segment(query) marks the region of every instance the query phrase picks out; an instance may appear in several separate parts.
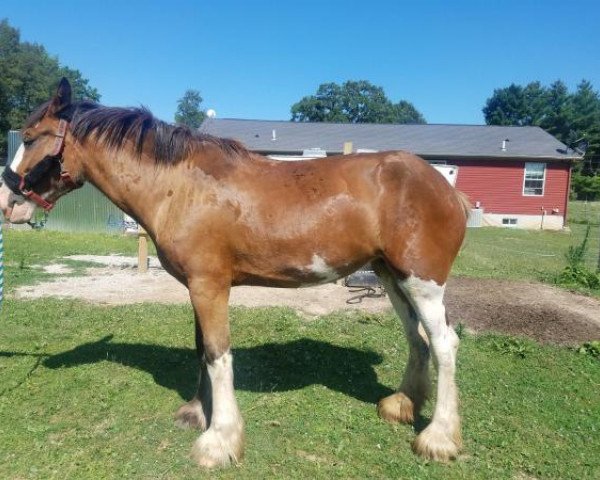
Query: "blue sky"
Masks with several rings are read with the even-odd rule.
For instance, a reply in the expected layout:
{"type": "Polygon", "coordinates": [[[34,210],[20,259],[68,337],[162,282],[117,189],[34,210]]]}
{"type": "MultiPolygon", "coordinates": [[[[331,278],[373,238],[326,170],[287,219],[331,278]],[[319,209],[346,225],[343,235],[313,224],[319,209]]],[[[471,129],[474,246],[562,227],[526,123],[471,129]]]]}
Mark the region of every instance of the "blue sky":
{"type": "Polygon", "coordinates": [[[561,78],[572,90],[582,78],[590,80],[596,89],[600,89],[600,2],[552,0],[488,1],[351,1],[156,0],[53,0],[0,0],[0,15],[21,31],[22,40],[41,43],[64,64],[80,70],[102,94],[102,104],[119,106],[146,105],[161,119],[172,121],[178,100],[189,87],[199,90],[204,98],[203,108],[214,108],[220,118],[290,119],[290,106],[304,96],[314,93],[320,83],[364,79],[383,87],[391,101],[409,100],[423,113],[429,123],[484,123],[481,109],[495,88],[538,80],[545,84],[561,78]]]}

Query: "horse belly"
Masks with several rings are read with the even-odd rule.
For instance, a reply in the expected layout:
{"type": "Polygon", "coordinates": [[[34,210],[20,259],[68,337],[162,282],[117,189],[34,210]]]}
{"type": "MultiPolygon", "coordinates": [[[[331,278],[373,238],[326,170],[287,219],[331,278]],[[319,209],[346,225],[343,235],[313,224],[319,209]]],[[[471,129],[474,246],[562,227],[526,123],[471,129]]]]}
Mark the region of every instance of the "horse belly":
{"type": "Polygon", "coordinates": [[[274,254],[261,260],[254,258],[251,265],[246,265],[239,269],[239,273],[236,277],[235,284],[242,285],[251,285],[288,288],[309,287],[334,282],[353,272],[376,256],[370,251],[334,252],[330,249],[320,250],[316,249],[312,252],[281,255],[274,254]]]}

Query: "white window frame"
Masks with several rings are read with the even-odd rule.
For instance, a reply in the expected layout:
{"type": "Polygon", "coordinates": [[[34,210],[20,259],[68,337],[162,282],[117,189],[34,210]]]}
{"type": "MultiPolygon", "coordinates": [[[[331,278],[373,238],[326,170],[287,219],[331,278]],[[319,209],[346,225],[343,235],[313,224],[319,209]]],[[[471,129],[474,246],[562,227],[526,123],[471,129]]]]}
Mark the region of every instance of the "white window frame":
{"type": "MultiPolygon", "coordinates": [[[[546,162],[525,162],[524,171],[522,191],[522,195],[525,196],[540,197],[544,196],[545,192],[545,186],[547,166],[546,162]],[[526,193],[525,188],[526,183],[527,179],[527,169],[528,165],[543,165],[544,169],[543,168],[542,188],[542,194],[530,193],[526,193]]],[[[537,179],[528,179],[531,180],[540,180],[536,178],[537,179]]]]}

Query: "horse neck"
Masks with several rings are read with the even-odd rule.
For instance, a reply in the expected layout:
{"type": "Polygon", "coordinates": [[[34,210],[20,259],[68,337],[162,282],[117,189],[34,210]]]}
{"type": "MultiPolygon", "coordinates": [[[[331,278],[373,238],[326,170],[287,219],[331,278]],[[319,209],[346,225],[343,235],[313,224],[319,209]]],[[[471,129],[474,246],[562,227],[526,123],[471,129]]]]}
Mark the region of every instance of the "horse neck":
{"type": "Polygon", "coordinates": [[[146,157],[144,153],[141,158],[126,148],[115,152],[98,148],[88,148],[84,157],[83,168],[86,179],[100,190],[117,206],[140,223],[150,233],[156,233],[160,224],[160,215],[162,208],[172,194],[176,184],[177,166],[159,166],[153,159],[146,157]]]}

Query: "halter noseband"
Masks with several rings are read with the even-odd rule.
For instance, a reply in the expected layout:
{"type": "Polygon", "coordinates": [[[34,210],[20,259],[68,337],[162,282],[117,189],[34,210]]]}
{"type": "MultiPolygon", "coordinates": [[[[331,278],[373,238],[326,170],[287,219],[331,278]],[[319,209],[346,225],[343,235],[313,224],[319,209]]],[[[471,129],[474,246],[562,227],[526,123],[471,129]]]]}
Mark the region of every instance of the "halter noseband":
{"type": "Polygon", "coordinates": [[[8,187],[14,193],[24,197],[33,202],[48,212],[54,207],[54,203],[49,202],[40,195],[33,191],[33,187],[39,183],[50,169],[58,162],[60,169],[60,179],[72,190],[80,187],[83,185],[74,181],[70,175],[64,168],[63,159],[64,141],[69,122],[64,118],[60,118],[58,128],[52,152],[41,161],[29,172],[23,176],[18,174],[8,167],[3,172],[2,178],[8,187]]]}

